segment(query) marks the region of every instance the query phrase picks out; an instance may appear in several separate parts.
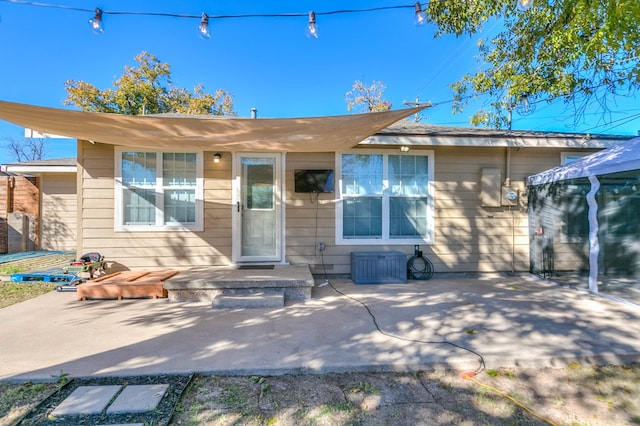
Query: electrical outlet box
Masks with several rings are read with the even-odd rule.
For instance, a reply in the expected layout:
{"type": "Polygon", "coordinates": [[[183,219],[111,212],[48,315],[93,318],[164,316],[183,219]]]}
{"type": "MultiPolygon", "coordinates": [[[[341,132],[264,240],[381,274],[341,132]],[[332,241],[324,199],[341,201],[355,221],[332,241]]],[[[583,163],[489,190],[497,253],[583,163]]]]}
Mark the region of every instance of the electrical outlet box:
{"type": "Polygon", "coordinates": [[[320,242],[322,241],[318,242],[317,243],[317,250],[322,251],[325,249],[325,245],[324,242],[320,242]]]}

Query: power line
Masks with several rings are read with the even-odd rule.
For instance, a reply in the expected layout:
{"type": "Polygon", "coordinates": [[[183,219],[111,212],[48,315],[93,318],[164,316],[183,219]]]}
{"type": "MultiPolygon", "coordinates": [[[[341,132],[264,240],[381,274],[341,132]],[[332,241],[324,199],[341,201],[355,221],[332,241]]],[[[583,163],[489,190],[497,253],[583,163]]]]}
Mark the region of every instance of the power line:
{"type": "Polygon", "coordinates": [[[609,123],[596,126],[586,129],[585,132],[588,131],[607,126],[610,126],[604,131],[608,131],[621,126],[625,124],[629,123],[637,119],[640,119],[640,113],[639,113],[629,117],[625,117],[615,120],[614,120],[609,123]],[[611,125],[613,124],[618,122],[622,122],[614,126],[612,126],[611,125]]]}

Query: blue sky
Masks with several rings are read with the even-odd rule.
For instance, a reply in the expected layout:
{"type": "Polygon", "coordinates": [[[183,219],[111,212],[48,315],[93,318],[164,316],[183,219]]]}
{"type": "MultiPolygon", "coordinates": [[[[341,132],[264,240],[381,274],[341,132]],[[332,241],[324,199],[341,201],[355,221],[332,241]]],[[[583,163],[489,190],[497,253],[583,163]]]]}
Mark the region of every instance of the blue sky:
{"type": "MultiPolygon", "coordinates": [[[[423,112],[423,122],[442,125],[467,126],[472,109],[456,115],[451,115],[451,84],[463,75],[477,69],[475,38],[450,36],[434,39],[434,27],[414,27],[412,8],[363,13],[322,15],[317,18],[321,36],[315,41],[305,37],[306,17],[211,19],[211,40],[201,40],[195,31],[200,19],[134,15],[104,15],[105,33],[96,37],[87,24],[93,13],[0,1],[0,79],[2,100],[54,107],[70,108],[61,104],[66,95],[64,82],[69,79],[86,81],[104,90],[122,73],[124,65],[134,65],[134,56],[141,51],[148,51],[171,65],[174,84],[191,89],[201,82],[210,93],[221,87],[233,94],[238,116],[249,116],[251,107],[257,108],[259,117],[297,117],[347,114],[345,96],[355,81],[383,81],[387,87],[383,97],[392,102],[394,109],[403,108],[403,101],[429,101],[442,104],[423,112]]],[[[95,4],[82,0],[42,0],[43,3],[90,9],[98,7],[106,11],[224,15],[324,12],[412,4],[405,0],[351,1],[281,1],[275,2],[236,0],[232,2],[176,1],[132,1],[100,0],[95,4]]],[[[590,110],[576,128],[571,113],[564,111],[562,105],[539,105],[534,113],[525,117],[514,114],[513,129],[626,134],[638,134],[640,119],[630,120],[640,109],[635,99],[628,99],[615,106],[612,114],[605,117],[590,110]]],[[[46,143],[45,158],[75,156],[75,142],[52,140],[46,143]]],[[[22,128],[0,120],[0,143],[22,137],[22,128]]],[[[0,155],[0,164],[14,161],[3,148],[0,155]]],[[[498,28],[494,24],[482,36],[487,37],[498,28]]]]}

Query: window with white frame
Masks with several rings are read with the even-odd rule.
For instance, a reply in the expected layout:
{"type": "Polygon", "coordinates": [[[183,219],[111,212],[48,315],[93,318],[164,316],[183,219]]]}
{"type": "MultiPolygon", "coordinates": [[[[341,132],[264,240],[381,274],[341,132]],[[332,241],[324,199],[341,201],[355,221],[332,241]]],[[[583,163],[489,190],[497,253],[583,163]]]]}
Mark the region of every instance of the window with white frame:
{"type": "Polygon", "coordinates": [[[203,204],[202,166],[201,153],[191,152],[164,152],[123,150],[116,153],[116,230],[174,230],[179,229],[202,230],[203,204]]]}
{"type": "Polygon", "coordinates": [[[429,243],[433,241],[433,206],[432,191],[433,169],[433,151],[419,151],[412,153],[388,153],[359,151],[338,154],[339,199],[337,205],[336,240],[338,244],[404,244],[429,243]]]}
{"type": "Polygon", "coordinates": [[[577,152],[573,151],[575,152],[561,152],[561,165],[564,165],[572,163],[572,162],[577,161],[584,157],[593,153],[593,151],[589,152],[577,152]]]}

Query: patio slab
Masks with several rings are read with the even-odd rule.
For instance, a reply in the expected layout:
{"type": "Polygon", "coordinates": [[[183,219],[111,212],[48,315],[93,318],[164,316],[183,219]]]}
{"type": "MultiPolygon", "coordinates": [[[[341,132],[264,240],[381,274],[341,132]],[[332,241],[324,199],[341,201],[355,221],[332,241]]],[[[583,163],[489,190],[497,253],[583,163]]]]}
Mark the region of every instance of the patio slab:
{"type": "Polygon", "coordinates": [[[590,363],[614,363],[640,361],[640,309],[635,305],[625,304],[554,284],[529,275],[511,276],[490,275],[476,278],[411,281],[405,284],[354,285],[350,280],[330,280],[331,285],[314,288],[312,300],[287,304],[284,308],[213,310],[210,303],[170,302],[166,299],[106,300],[76,301],[74,293],[54,292],[0,310],[0,342],[8,342],[0,352],[0,381],[49,380],[63,372],[73,377],[202,373],[233,375],[250,374],[265,375],[359,371],[409,371],[434,368],[466,369],[514,367],[561,367],[571,362],[590,363]]]}
{"type": "Polygon", "coordinates": [[[122,386],[116,385],[109,385],[107,386],[82,386],[78,388],[57,407],[51,412],[52,416],[57,417],[69,415],[78,415],[99,414],[105,409],[111,400],[120,390],[122,386]]]}
{"type": "Polygon", "coordinates": [[[161,401],[169,386],[168,384],[156,384],[152,385],[132,385],[126,386],[113,403],[107,408],[107,414],[132,413],[151,411],[155,409],[161,401]]]}

